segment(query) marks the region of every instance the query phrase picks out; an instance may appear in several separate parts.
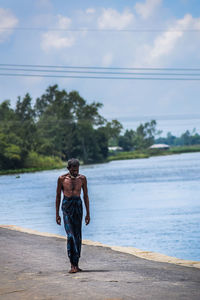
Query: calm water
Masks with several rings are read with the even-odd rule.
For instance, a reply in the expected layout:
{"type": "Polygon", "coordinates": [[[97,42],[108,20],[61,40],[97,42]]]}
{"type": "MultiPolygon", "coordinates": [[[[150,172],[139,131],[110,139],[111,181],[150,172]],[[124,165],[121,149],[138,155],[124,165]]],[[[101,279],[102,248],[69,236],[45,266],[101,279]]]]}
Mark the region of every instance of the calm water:
{"type": "MultiPolygon", "coordinates": [[[[91,224],[86,227],[83,223],[83,238],[113,245],[131,246],[145,250],[150,250],[185,259],[200,260],[200,153],[185,154],[145,159],[117,161],[105,164],[85,166],[79,171],[88,177],[88,183],[91,208],[91,224]]],[[[61,174],[65,173],[65,170],[54,170],[25,174],[21,174],[18,180],[15,175],[0,176],[0,194],[1,199],[0,224],[13,224],[42,231],[65,235],[64,229],[55,223],[55,194],[57,178],[61,174]]]]}

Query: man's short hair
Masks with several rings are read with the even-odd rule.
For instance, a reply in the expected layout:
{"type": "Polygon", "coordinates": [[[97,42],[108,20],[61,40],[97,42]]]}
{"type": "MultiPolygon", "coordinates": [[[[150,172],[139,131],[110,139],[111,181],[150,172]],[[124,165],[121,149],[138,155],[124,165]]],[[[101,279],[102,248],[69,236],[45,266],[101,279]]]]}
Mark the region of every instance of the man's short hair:
{"type": "Polygon", "coordinates": [[[68,160],[67,164],[67,168],[70,169],[72,167],[79,167],[80,165],[80,163],[78,159],[72,158],[68,160]]]}

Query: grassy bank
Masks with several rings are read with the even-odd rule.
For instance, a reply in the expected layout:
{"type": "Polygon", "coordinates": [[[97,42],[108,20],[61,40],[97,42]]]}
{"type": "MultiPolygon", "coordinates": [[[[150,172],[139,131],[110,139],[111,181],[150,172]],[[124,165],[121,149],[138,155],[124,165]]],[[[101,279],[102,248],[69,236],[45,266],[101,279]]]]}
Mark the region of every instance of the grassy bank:
{"type": "Polygon", "coordinates": [[[148,153],[135,151],[132,151],[128,152],[117,152],[115,155],[114,153],[108,157],[108,161],[119,160],[131,159],[148,158],[150,155],[148,153]]]}
{"type": "Polygon", "coordinates": [[[150,149],[138,151],[122,152],[111,153],[108,158],[108,161],[119,160],[131,159],[146,158],[153,156],[160,156],[177,154],[193,152],[200,152],[200,145],[194,145],[190,146],[180,146],[172,147],[168,150],[154,149],[150,149]]]}
{"type": "Polygon", "coordinates": [[[170,149],[168,150],[174,154],[179,153],[195,152],[200,152],[200,145],[193,145],[191,146],[185,146],[173,147],[170,149]]]}
{"type": "MultiPolygon", "coordinates": [[[[60,169],[66,167],[66,162],[63,162],[59,157],[45,156],[39,155],[34,152],[30,153],[25,162],[25,167],[20,169],[0,170],[0,175],[15,174],[23,173],[28,172],[34,172],[38,171],[56,169],[60,169]]],[[[173,147],[168,150],[150,149],[142,151],[119,152],[113,152],[108,156],[107,161],[120,160],[133,159],[148,158],[152,156],[160,156],[177,154],[193,152],[200,152],[200,145],[195,145],[193,146],[181,146],[173,147]]]]}
{"type": "Polygon", "coordinates": [[[34,152],[31,152],[27,157],[24,163],[24,167],[19,169],[1,170],[0,171],[0,175],[15,174],[29,172],[33,172],[45,170],[56,169],[62,168],[67,165],[58,157],[52,156],[48,156],[40,155],[34,152]]]}
{"type": "Polygon", "coordinates": [[[56,169],[60,169],[64,167],[66,165],[64,165],[55,167],[57,166],[54,167],[38,168],[28,168],[16,169],[6,170],[2,170],[0,171],[0,175],[7,175],[12,174],[27,173],[40,171],[49,170],[56,169]]]}

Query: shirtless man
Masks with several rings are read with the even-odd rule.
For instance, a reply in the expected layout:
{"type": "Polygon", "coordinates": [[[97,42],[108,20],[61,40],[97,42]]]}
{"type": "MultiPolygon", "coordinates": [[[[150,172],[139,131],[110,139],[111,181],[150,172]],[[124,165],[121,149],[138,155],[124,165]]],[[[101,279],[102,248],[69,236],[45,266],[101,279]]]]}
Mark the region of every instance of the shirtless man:
{"type": "Polygon", "coordinates": [[[70,173],[63,175],[58,178],[57,186],[56,203],[56,221],[58,225],[61,225],[61,219],[59,213],[60,204],[61,198],[61,190],[64,196],[61,207],[63,212],[64,225],[67,235],[67,248],[68,256],[70,260],[71,264],[71,268],[70,273],[75,273],[81,270],[78,265],[79,260],[81,252],[82,232],[81,233],[83,210],[82,205],[82,201],[80,197],[82,187],[86,211],[85,224],[88,225],[90,221],[89,202],[87,187],[87,178],[83,175],[79,174],[79,160],[71,158],[68,162],[67,167],[70,173]]]}

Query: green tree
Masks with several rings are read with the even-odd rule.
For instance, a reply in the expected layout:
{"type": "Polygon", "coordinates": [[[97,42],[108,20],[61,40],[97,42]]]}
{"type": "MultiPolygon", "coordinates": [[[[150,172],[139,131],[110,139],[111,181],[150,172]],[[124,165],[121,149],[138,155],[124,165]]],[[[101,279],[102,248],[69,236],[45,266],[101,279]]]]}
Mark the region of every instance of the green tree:
{"type": "Polygon", "coordinates": [[[145,149],[152,145],[153,144],[155,139],[155,135],[160,134],[160,132],[156,130],[156,121],[154,120],[149,121],[151,122],[147,122],[144,124],[140,124],[135,131],[133,130],[126,130],[125,134],[119,138],[119,146],[121,146],[125,151],[129,151],[134,149],[137,150],[141,149],[145,149]]]}
{"type": "Polygon", "coordinates": [[[22,142],[21,145],[23,158],[24,160],[29,151],[36,150],[37,128],[35,122],[35,111],[32,107],[31,103],[32,99],[28,93],[27,93],[23,99],[22,100],[19,96],[16,104],[15,115],[15,119],[13,123],[15,127],[14,131],[20,138],[22,142]]]}
{"type": "Polygon", "coordinates": [[[125,135],[120,136],[119,138],[118,145],[123,148],[124,151],[129,151],[133,150],[134,144],[135,131],[131,130],[126,130],[124,134],[125,135]]]}
{"type": "Polygon", "coordinates": [[[157,132],[156,129],[156,121],[154,120],[149,121],[151,122],[147,122],[144,124],[140,124],[136,130],[134,138],[134,148],[137,149],[143,149],[147,148],[153,144],[154,142],[154,137],[157,132]]]}
{"type": "Polygon", "coordinates": [[[22,141],[16,132],[15,119],[15,114],[14,110],[10,107],[10,100],[5,100],[7,101],[3,101],[0,105],[0,168],[3,169],[8,169],[17,168],[21,167],[21,157],[22,153],[20,145],[21,145],[22,141]]]}
{"type": "Polygon", "coordinates": [[[109,146],[114,146],[118,145],[118,142],[121,131],[123,128],[122,124],[117,120],[113,119],[115,120],[110,121],[112,122],[107,122],[105,129],[106,129],[107,135],[109,146]]]}
{"type": "MultiPolygon", "coordinates": [[[[77,157],[85,162],[92,162],[96,160],[96,157],[101,157],[102,148],[97,146],[98,127],[103,125],[107,121],[99,114],[98,110],[102,107],[102,104],[97,102],[93,102],[89,104],[80,96],[78,92],[73,91],[68,94],[65,90],[60,91],[56,85],[52,87],[49,87],[44,95],[37,99],[35,107],[36,113],[38,120],[37,124],[38,132],[38,151],[42,154],[46,154],[59,155],[63,159],[67,159],[73,156],[77,157]]],[[[107,139],[104,139],[106,144],[107,139]]]]}

